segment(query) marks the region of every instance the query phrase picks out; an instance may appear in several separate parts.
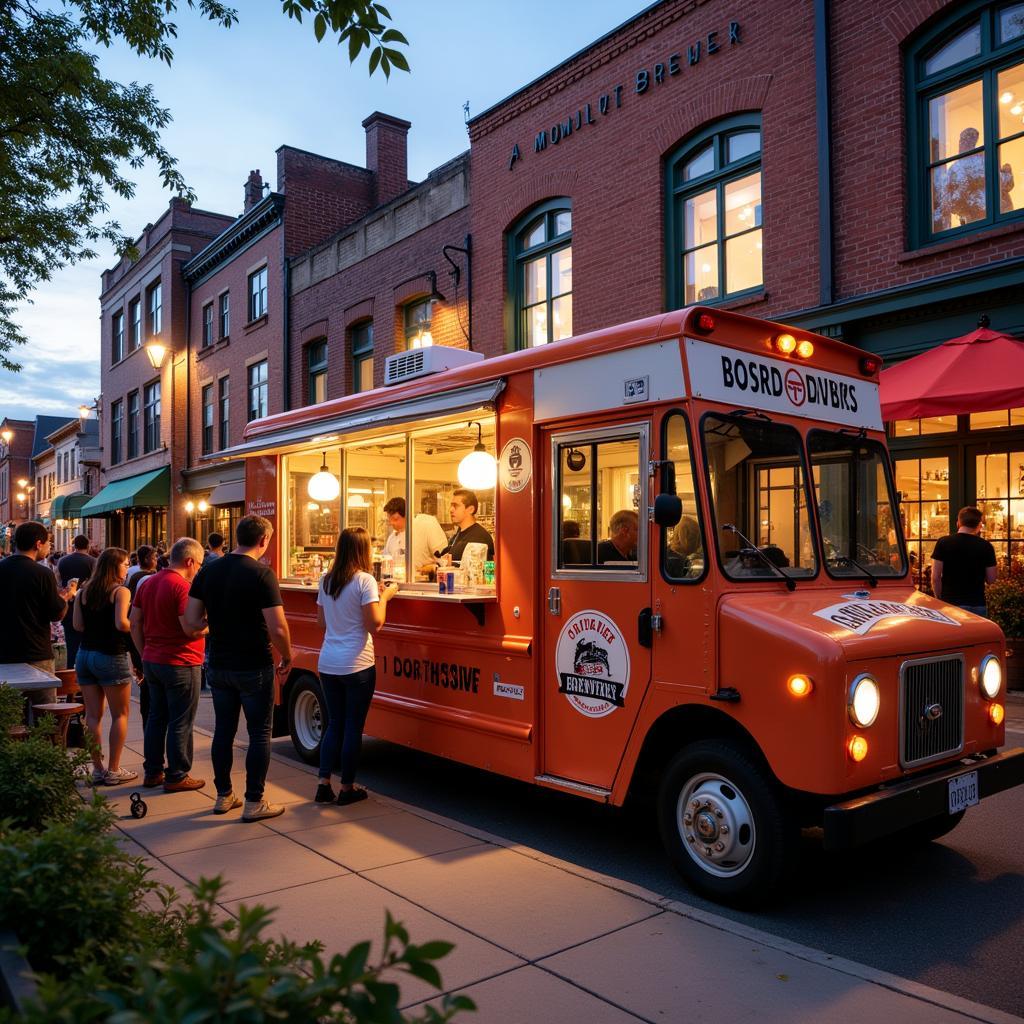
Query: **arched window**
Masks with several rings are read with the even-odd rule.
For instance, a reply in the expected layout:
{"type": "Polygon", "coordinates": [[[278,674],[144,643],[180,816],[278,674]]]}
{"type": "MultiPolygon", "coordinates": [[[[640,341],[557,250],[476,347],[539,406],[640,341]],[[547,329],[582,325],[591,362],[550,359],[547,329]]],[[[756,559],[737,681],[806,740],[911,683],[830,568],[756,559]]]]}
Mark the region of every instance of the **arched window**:
{"type": "Polygon", "coordinates": [[[515,225],[510,233],[510,255],[509,264],[513,278],[510,289],[514,304],[514,342],[516,348],[529,348],[570,337],[573,329],[572,306],[572,223],[571,200],[560,197],[535,207],[515,225]]]}
{"type": "Polygon", "coordinates": [[[688,140],[667,161],[668,230],[667,293],[672,308],[715,301],[760,289],[763,285],[762,256],[761,125],[759,114],[737,116],[717,123],[688,140]]]}
{"type": "Polygon", "coordinates": [[[956,14],[937,24],[908,51],[908,137],[911,146],[909,187],[911,242],[916,245],[1019,218],[1024,204],[1024,3],[975,3],[958,6],[956,14]]]}

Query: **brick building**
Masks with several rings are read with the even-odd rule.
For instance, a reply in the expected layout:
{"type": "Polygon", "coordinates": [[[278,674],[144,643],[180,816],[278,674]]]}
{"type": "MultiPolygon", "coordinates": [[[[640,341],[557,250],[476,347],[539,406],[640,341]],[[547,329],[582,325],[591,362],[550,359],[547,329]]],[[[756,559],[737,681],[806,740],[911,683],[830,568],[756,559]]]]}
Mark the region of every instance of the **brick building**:
{"type": "Polygon", "coordinates": [[[15,527],[29,518],[31,506],[25,487],[19,484],[20,479],[30,483],[33,475],[31,461],[35,426],[33,421],[18,420],[5,417],[0,423],[0,551],[8,553],[11,549],[11,536],[15,527]]]}
{"type": "Polygon", "coordinates": [[[84,534],[96,545],[103,546],[105,540],[100,519],[82,519],[82,508],[99,489],[99,471],[102,455],[100,448],[99,423],[96,419],[77,418],[63,423],[45,437],[46,445],[35,457],[37,502],[47,493],[48,503],[45,519],[40,506],[36,516],[52,529],[54,551],[69,552],[75,535],[84,534]],[[49,465],[48,455],[53,457],[49,481],[43,483],[39,473],[49,465]]]}

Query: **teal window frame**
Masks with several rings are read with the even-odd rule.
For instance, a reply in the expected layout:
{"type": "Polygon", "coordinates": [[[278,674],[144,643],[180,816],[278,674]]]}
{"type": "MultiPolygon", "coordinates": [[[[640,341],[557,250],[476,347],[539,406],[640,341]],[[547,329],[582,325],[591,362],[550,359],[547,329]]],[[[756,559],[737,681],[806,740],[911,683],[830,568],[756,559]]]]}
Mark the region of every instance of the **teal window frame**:
{"type": "Polygon", "coordinates": [[[572,302],[573,290],[558,296],[552,295],[552,258],[556,252],[572,248],[573,228],[556,235],[556,217],[563,212],[573,216],[573,201],[568,197],[558,197],[530,208],[512,225],[507,235],[509,278],[507,288],[511,301],[510,348],[518,350],[528,347],[526,340],[525,265],[543,256],[546,261],[546,295],[548,344],[553,344],[553,300],[568,295],[572,302]],[[546,241],[530,247],[525,246],[524,240],[538,221],[544,219],[546,241]]]}
{"type": "Polygon", "coordinates": [[[249,322],[252,323],[260,319],[268,314],[268,267],[265,265],[252,273],[248,276],[249,314],[249,322]]]}
{"type": "MultiPolygon", "coordinates": [[[[906,55],[908,167],[909,248],[916,249],[1024,219],[1024,207],[1004,214],[999,212],[999,73],[1024,62],[1024,34],[1004,44],[998,40],[998,22],[1001,11],[1015,4],[988,0],[975,0],[970,3],[962,4],[920,36],[908,50],[906,55]],[[933,232],[930,190],[930,168],[943,162],[930,160],[928,104],[932,99],[977,81],[982,82],[986,216],[967,224],[933,232]],[[925,74],[926,60],[975,22],[979,21],[981,41],[979,54],[930,75],[925,74]]],[[[1024,124],[1021,131],[1002,142],[1020,137],[1024,132],[1024,124]]]]}
{"type": "Polygon", "coordinates": [[[351,331],[352,375],[352,393],[357,393],[361,390],[359,384],[363,364],[368,360],[372,368],[373,358],[373,320],[367,320],[352,326],[351,331]]]}
{"type": "Polygon", "coordinates": [[[269,371],[268,360],[264,359],[251,364],[247,368],[248,397],[247,410],[247,422],[262,418],[269,414],[269,371]]]}
{"type": "Polygon", "coordinates": [[[230,442],[230,377],[226,375],[218,379],[218,417],[219,421],[218,430],[219,435],[218,440],[220,450],[226,449],[230,442]]]}
{"type": "Polygon", "coordinates": [[[125,355],[125,319],[123,310],[113,313],[111,320],[111,350],[112,354],[111,363],[115,364],[121,361],[125,355]]]}
{"type": "Polygon", "coordinates": [[[201,393],[202,419],[202,455],[210,455],[214,449],[214,387],[212,383],[202,386],[201,393]]]}
{"type": "Polygon", "coordinates": [[[307,404],[317,404],[326,400],[327,396],[328,346],[326,338],[320,338],[310,343],[307,347],[307,404]]]}
{"type": "Polygon", "coordinates": [[[162,283],[158,280],[148,288],[147,295],[148,337],[153,338],[158,337],[162,332],[162,283]]]}
{"type": "MultiPolygon", "coordinates": [[[[683,211],[686,199],[714,188],[717,202],[718,296],[696,301],[704,306],[760,294],[765,290],[764,277],[765,262],[762,249],[761,282],[749,288],[729,291],[726,271],[725,186],[756,171],[762,173],[761,204],[764,205],[763,160],[763,133],[761,113],[749,112],[717,121],[690,136],[668,156],[665,164],[666,228],[666,292],[669,308],[676,309],[685,307],[685,221],[683,211]],[[752,131],[761,133],[761,143],[757,152],[730,162],[728,158],[729,138],[752,131]],[[687,162],[699,154],[710,142],[714,158],[714,166],[712,170],[689,181],[682,181],[682,172],[687,162]]],[[[764,238],[763,216],[749,231],[760,229],[764,238]]],[[[729,237],[742,237],[739,232],[729,237]]]]}

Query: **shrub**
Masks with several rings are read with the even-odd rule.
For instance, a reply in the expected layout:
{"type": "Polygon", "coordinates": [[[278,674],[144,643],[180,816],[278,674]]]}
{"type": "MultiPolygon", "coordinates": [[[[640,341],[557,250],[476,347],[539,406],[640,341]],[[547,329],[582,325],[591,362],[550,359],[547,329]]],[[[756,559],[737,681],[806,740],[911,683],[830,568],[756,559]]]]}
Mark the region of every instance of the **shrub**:
{"type": "Polygon", "coordinates": [[[6,738],[10,727],[19,724],[23,721],[25,698],[21,692],[8,686],[0,685],[0,737],[6,738]]]}
{"type": "Polygon", "coordinates": [[[1024,572],[1016,571],[1000,578],[994,583],[986,587],[987,615],[999,625],[1007,637],[1016,639],[1024,638],[1024,572]]]}

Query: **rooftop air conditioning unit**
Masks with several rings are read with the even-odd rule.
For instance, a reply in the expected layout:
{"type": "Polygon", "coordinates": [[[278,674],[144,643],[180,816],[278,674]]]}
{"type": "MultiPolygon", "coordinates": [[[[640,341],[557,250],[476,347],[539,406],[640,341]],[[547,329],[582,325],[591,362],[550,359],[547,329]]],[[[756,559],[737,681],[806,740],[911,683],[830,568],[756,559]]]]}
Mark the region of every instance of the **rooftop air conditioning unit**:
{"type": "Polygon", "coordinates": [[[484,353],[436,345],[405,351],[386,357],[384,383],[386,387],[463,366],[483,360],[484,353]]]}

